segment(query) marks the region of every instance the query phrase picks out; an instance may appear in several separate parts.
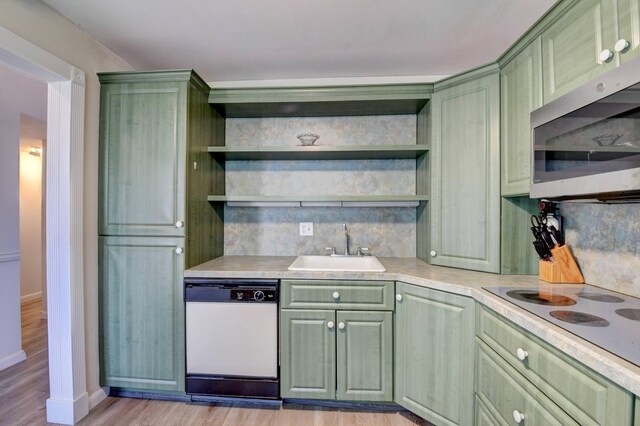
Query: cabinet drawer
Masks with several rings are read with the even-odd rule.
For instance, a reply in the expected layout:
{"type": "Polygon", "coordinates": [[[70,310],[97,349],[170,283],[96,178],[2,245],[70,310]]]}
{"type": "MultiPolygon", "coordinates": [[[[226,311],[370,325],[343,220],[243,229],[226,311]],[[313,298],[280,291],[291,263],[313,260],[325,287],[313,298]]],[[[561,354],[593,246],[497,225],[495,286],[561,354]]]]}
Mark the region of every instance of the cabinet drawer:
{"type": "Polygon", "coordinates": [[[631,394],[549,345],[483,307],[477,310],[477,336],[543,392],[582,425],[602,425],[606,424],[631,425],[633,403],[631,394]],[[518,357],[518,349],[526,352],[526,358],[522,361],[518,357]]]}
{"type": "Polygon", "coordinates": [[[482,341],[478,340],[478,347],[476,365],[476,393],[485,410],[501,424],[513,424],[516,411],[524,416],[525,424],[532,425],[579,425],[562,410],[507,363],[482,341]]]}
{"type": "Polygon", "coordinates": [[[496,419],[486,407],[482,402],[476,394],[474,403],[475,415],[475,426],[493,426],[498,425],[503,423],[496,420],[496,419]]]}
{"type": "Polygon", "coordinates": [[[394,306],[394,281],[312,280],[282,280],[281,285],[281,308],[331,309],[372,310],[393,310],[394,306]]]}

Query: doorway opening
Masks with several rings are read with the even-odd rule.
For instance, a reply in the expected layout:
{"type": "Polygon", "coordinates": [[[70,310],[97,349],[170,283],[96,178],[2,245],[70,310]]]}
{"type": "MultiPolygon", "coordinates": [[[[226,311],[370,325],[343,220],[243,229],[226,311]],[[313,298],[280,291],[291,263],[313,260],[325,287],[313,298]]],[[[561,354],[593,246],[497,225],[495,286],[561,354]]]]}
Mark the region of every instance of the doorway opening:
{"type": "MultiPolygon", "coordinates": [[[[47,317],[46,286],[46,241],[44,236],[46,227],[45,200],[46,176],[44,168],[46,163],[46,121],[21,112],[20,116],[19,163],[19,212],[20,268],[20,291],[22,347],[28,358],[47,350],[47,332],[46,321],[47,317]]],[[[40,99],[34,99],[34,101],[43,103],[46,113],[46,84],[37,81],[36,86],[42,86],[40,99]]]]}

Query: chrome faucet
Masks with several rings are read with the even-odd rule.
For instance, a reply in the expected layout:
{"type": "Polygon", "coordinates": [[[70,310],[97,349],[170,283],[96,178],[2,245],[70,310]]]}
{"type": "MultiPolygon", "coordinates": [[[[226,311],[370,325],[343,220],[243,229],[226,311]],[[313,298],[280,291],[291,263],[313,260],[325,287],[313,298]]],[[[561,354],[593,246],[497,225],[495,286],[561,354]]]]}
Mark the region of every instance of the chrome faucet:
{"type": "Polygon", "coordinates": [[[345,249],[344,254],[345,256],[349,256],[349,236],[347,227],[346,223],[343,223],[342,225],[344,229],[345,235],[345,249]]]}

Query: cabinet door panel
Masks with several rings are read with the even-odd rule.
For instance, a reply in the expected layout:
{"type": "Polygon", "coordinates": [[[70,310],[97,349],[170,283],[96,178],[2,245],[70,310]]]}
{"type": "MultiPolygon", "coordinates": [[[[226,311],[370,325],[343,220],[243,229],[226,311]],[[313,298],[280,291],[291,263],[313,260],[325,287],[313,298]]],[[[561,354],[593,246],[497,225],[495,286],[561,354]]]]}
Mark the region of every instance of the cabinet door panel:
{"type": "Polygon", "coordinates": [[[175,248],[183,246],[184,238],[106,237],[101,237],[100,242],[100,289],[101,384],[110,386],[135,389],[184,391],[184,310],[182,283],[184,264],[183,255],[175,253],[175,248]]]}
{"type": "Polygon", "coordinates": [[[281,398],[320,399],[335,399],[336,376],[335,352],[335,310],[282,310],[280,318],[281,329],[280,333],[281,351],[281,398]],[[334,322],[332,329],[327,326],[329,322],[334,322]]]}
{"type": "Polygon", "coordinates": [[[601,51],[605,49],[613,50],[613,46],[615,42],[615,13],[612,9],[610,0],[580,0],[556,22],[542,34],[544,97],[545,104],[600,75],[616,66],[617,60],[603,63],[598,57],[601,51]]]}
{"type": "Polygon", "coordinates": [[[392,318],[392,312],[373,312],[337,311],[337,325],[344,324],[344,328],[337,330],[337,399],[342,400],[369,401],[392,401],[393,385],[393,370],[392,343],[393,339],[392,318]]]}
{"type": "Polygon", "coordinates": [[[542,105],[541,56],[540,40],[539,37],[501,70],[501,195],[528,195],[530,186],[531,148],[530,112],[542,105]]]}
{"type": "Polygon", "coordinates": [[[175,236],[184,236],[184,227],[176,228],[176,222],[185,220],[186,102],[186,85],[178,83],[137,83],[108,85],[103,86],[101,97],[101,124],[100,145],[101,153],[100,212],[99,231],[102,235],[175,236]]]}
{"type": "Polygon", "coordinates": [[[640,0],[617,0],[617,12],[619,33],[618,34],[618,39],[626,39],[629,43],[629,47],[618,54],[620,63],[623,63],[638,56],[640,52],[640,0]]]}
{"type": "Polygon", "coordinates": [[[430,209],[431,217],[431,249],[436,256],[429,259],[432,264],[498,273],[500,269],[500,232],[499,101],[499,75],[495,73],[436,92],[432,99],[433,125],[431,191],[430,209]]]}
{"type": "Polygon", "coordinates": [[[446,425],[471,424],[473,419],[474,315],[474,301],[469,298],[397,282],[397,293],[403,298],[396,306],[395,337],[395,402],[433,423],[446,425]]]}

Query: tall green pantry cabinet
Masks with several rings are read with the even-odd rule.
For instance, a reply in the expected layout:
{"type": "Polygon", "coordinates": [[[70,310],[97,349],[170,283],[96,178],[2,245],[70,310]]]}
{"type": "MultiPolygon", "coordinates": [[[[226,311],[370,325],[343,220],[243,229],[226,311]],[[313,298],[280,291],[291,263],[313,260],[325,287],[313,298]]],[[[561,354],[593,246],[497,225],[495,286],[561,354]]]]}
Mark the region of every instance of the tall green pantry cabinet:
{"type": "Polygon", "coordinates": [[[207,195],[223,192],[224,186],[224,169],[207,152],[207,146],[224,144],[224,120],[208,104],[209,86],[192,71],[162,71],[154,72],[98,74],[101,84],[99,200],[99,280],[101,384],[121,389],[184,392],[184,313],[182,278],[184,269],[221,255],[223,250],[222,211],[206,202],[207,195]]]}

